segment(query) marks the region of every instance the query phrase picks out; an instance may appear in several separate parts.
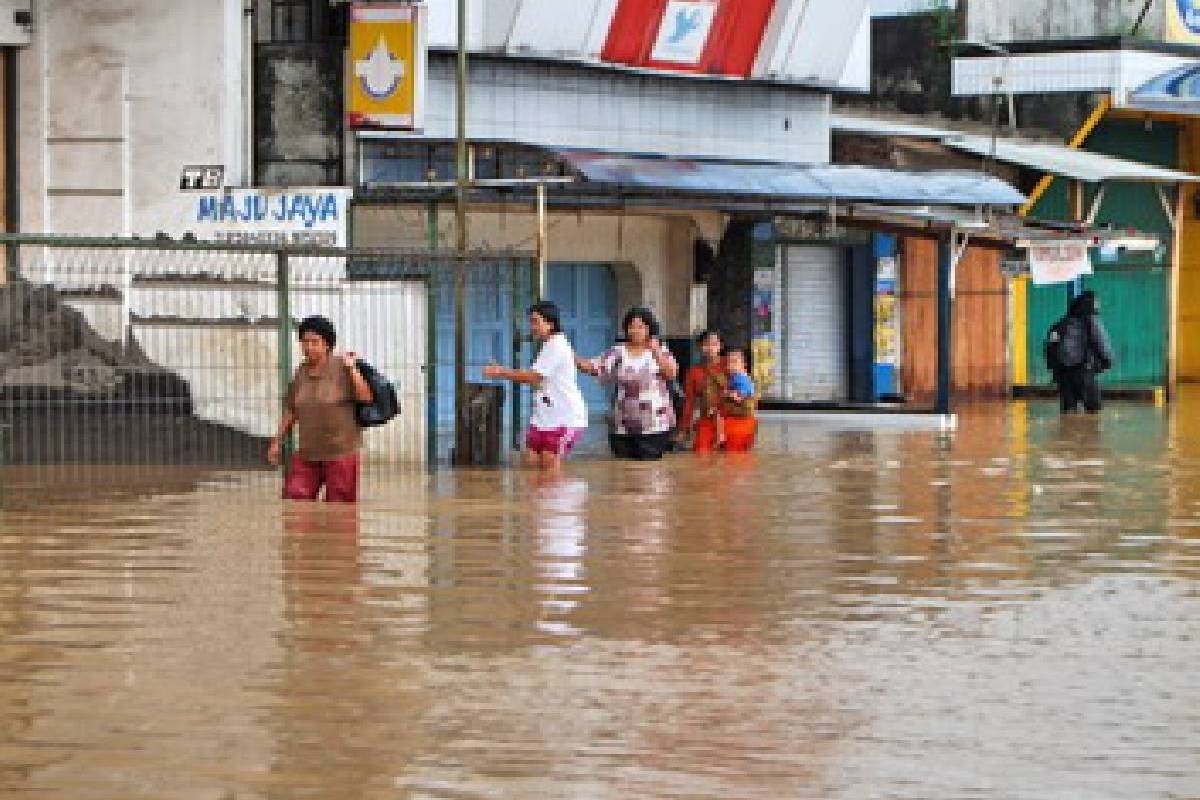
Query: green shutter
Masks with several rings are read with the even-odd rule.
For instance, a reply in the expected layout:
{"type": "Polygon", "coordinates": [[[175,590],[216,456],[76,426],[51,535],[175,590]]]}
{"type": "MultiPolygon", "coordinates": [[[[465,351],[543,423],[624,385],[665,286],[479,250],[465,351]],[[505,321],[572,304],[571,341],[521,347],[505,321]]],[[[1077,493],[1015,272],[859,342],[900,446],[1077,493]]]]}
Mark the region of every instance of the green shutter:
{"type": "MultiPolygon", "coordinates": [[[[1162,254],[1129,253],[1112,263],[1095,264],[1096,274],[1085,277],[1085,287],[1096,292],[1101,304],[1101,316],[1114,343],[1114,368],[1100,377],[1103,385],[1141,386],[1165,384],[1167,337],[1167,265],[1158,260],[1162,254]]],[[[1084,144],[1087,150],[1166,167],[1177,165],[1177,126],[1156,122],[1148,131],[1141,122],[1115,120],[1103,122],[1084,144]]],[[[1167,243],[1172,237],[1169,223],[1153,187],[1145,184],[1110,184],[1096,221],[1158,234],[1167,243]]],[[[1044,287],[1031,286],[1028,295],[1028,381],[1037,386],[1051,383],[1051,377],[1045,367],[1042,345],[1047,328],[1067,309],[1068,286],[1064,284],[1044,287]]],[[[1066,219],[1067,210],[1067,181],[1058,178],[1034,209],[1033,216],[1048,219],[1066,219]]],[[[1086,203],[1089,207],[1097,187],[1090,185],[1086,187],[1086,203]]]]}
{"type": "Polygon", "coordinates": [[[1044,338],[1050,326],[1061,317],[1066,310],[1069,296],[1067,284],[1057,284],[1046,286],[1035,286],[1031,284],[1028,293],[1028,335],[1027,342],[1029,358],[1028,367],[1028,382],[1033,385],[1044,385],[1052,383],[1052,377],[1046,367],[1043,348],[1044,338]]]}
{"type": "MultiPolygon", "coordinates": [[[[1101,384],[1112,386],[1157,386],[1165,383],[1167,331],[1166,327],[1165,269],[1140,267],[1125,269],[1101,269],[1084,279],[1085,288],[1095,292],[1101,307],[1101,317],[1112,341],[1114,353],[1114,368],[1101,376],[1101,384]]],[[[1030,286],[1028,312],[1029,383],[1036,385],[1046,385],[1053,382],[1044,362],[1043,343],[1047,329],[1066,311],[1068,294],[1066,283],[1042,287],[1030,286]]]]}
{"type": "Polygon", "coordinates": [[[1100,305],[1102,319],[1112,340],[1114,355],[1114,368],[1101,376],[1101,385],[1163,385],[1165,381],[1167,331],[1166,326],[1165,268],[1144,268],[1102,270],[1084,279],[1085,288],[1095,291],[1100,305]]]}

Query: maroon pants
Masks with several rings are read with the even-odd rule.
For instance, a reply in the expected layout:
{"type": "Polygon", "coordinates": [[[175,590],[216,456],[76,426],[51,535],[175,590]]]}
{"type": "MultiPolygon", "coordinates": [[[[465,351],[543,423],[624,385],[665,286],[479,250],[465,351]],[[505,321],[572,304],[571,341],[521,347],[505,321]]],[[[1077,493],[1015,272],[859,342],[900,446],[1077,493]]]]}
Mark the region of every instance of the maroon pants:
{"type": "Polygon", "coordinates": [[[293,455],[283,489],[283,499],[316,501],[323,485],[325,488],[325,502],[357,502],[360,458],[357,452],[337,459],[326,461],[310,461],[303,459],[297,454],[293,455]]]}

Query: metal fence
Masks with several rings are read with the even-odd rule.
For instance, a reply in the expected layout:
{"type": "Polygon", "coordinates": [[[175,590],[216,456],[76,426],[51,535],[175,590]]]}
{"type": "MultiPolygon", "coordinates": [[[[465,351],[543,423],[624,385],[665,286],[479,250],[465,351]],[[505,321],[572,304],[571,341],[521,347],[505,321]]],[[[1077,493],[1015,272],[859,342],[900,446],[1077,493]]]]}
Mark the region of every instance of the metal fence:
{"type": "MultiPolygon", "coordinates": [[[[469,377],[490,359],[513,364],[523,348],[516,327],[531,296],[532,260],[524,254],[475,252],[462,261],[449,254],[391,250],[276,249],[166,240],[85,239],[35,236],[0,236],[8,257],[0,284],[0,464],[169,464],[238,467],[262,466],[266,443],[278,423],[282,392],[299,358],[294,326],[304,316],[321,313],[335,322],[340,345],[362,354],[396,383],[403,411],[397,420],[364,434],[364,453],[369,462],[434,462],[447,458],[453,425],[454,283],[460,264],[467,278],[469,377]]],[[[514,431],[519,423],[518,395],[510,392],[508,421],[514,431]]]]}

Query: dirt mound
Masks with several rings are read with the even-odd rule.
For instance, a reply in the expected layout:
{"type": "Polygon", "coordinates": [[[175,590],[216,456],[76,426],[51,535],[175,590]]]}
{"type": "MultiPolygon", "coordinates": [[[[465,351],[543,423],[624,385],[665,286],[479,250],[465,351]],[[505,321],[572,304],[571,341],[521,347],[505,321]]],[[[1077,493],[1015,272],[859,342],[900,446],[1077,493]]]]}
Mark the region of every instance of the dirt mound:
{"type": "Polygon", "coordinates": [[[121,404],[171,401],[172,411],[190,413],[190,392],[186,381],[177,375],[152,363],[133,340],[124,345],[101,337],[88,323],[83,314],[68,306],[55,288],[16,281],[0,287],[0,400],[34,402],[69,400],[78,403],[90,401],[121,404]]]}
{"type": "Polygon", "coordinates": [[[151,362],[134,341],[123,344],[105,339],[91,327],[84,315],[69,305],[55,288],[16,281],[0,286],[0,463],[37,464],[64,463],[251,465],[261,463],[265,447],[264,440],[193,417],[191,389],[184,378],[151,362]]]}

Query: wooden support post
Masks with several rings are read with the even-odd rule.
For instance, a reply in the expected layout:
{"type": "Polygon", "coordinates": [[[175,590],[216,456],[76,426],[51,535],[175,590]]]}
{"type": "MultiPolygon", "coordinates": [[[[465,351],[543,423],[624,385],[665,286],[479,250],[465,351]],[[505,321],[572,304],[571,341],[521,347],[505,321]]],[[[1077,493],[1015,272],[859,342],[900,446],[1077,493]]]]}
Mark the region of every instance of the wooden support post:
{"type": "Polygon", "coordinates": [[[1187,192],[1185,185],[1179,184],[1176,188],[1170,253],[1169,276],[1169,293],[1168,302],[1169,312],[1168,331],[1167,378],[1166,395],[1168,401],[1173,401],[1177,392],[1179,363],[1179,344],[1181,261],[1181,250],[1185,208],[1187,192]]]}
{"type": "MultiPolygon", "coordinates": [[[[1078,149],[1099,124],[1112,105],[1111,97],[1105,96],[1097,105],[1066,145],[1070,149],[1078,149]]],[[[1054,176],[1046,173],[1039,181],[1030,193],[1026,202],[1019,211],[1020,216],[1027,216],[1033,208],[1053,183],[1054,176]]]]}
{"type": "Polygon", "coordinates": [[[939,237],[937,251],[937,373],[935,411],[940,414],[950,414],[952,382],[952,311],[953,307],[951,295],[952,271],[954,267],[954,244],[952,234],[946,233],[939,237]]]}

